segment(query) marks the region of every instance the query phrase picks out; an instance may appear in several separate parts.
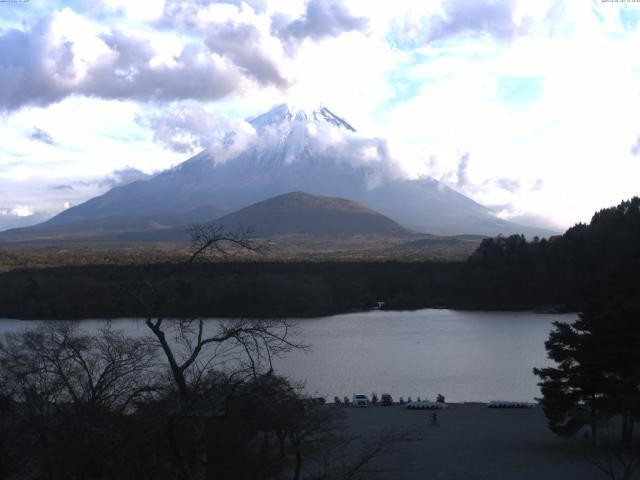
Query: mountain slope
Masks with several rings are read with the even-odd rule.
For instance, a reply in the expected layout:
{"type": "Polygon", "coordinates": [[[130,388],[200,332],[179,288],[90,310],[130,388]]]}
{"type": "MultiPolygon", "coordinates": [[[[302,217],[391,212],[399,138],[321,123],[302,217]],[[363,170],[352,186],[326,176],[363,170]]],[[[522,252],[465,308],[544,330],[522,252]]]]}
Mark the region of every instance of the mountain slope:
{"type": "Polygon", "coordinates": [[[303,192],[292,192],[257,203],[217,219],[215,223],[230,229],[240,226],[250,228],[254,234],[261,237],[278,235],[299,234],[322,235],[406,235],[408,231],[392,220],[358,203],[342,198],[314,196],[303,192]]]}
{"type": "MultiPolygon", "coordinates": [[[[315,195],[347,198],[359,202],[408,227],[439,234],[475,234],[490,235],[519,233],[546,236],[553,232],[518,225],[496,218],[492,211],[431,178],[416,180],[407,179],[398,162],[389,156],[385,140],[363,137],[346,121],[324,107],[309,111],[295,109],[287,105],[280,105],[248,122],[253,136],[241,153],[223,161],[205,150],[173,168],[148,179],[122,186],[61,213],[44,224],[48,226],[68,224],[71,231],[74,222],[124,215],[148,216],[161,214],[182,215],[201,205],[214,205],[225,212],[233,211],[274,196],[294,191],[303,191],[315,195]]],[[[233,141],[234,131],[226,136],[233,141]]]]}
{"type": "Polygon", "coordinates": [[[74,240],[108,241],[121,239],[122,235],[132,232],[146,232],[146,238],[160,237],[160,232],[194,223],[210,221],[220,216],[223,212],[215,207],[199,207],[192,210],[178,214],[151,213],[147,214],[115,215],[93,218],[89,217],[75,218],[69,222],[59,223],[46,222],[39,225],[0,232],[0,241],[14,242],[19,241],[74,240]]]}

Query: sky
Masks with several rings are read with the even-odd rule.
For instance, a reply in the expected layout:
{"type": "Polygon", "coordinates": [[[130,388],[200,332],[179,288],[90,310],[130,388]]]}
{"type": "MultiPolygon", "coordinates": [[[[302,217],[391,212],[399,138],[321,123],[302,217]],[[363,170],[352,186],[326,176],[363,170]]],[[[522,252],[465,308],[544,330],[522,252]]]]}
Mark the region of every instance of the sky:
{"type": "Polygon", "coordinates": [[[640,3],[598,0],[395,0],[389,3],[366,0],[147,0],[138,3],[125,0],[45,1],[0,1],[0,230],[36,223],[118,185],[144,178],[182,162],[198,151],[207,140],[282,102],[313,106],[323,104],[342,117],[364,135],[387,139],[390,153],[410,177],[431,176],[496,211],[500,217],[528,224],[563,228],[588,220],[595,211],[640,194],[640,3]]]}

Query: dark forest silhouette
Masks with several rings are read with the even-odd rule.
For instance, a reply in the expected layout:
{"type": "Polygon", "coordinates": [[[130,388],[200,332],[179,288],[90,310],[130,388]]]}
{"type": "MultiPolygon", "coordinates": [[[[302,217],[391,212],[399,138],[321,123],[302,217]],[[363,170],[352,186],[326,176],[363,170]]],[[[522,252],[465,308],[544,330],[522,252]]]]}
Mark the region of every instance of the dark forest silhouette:
{"type": "Polygon", "coordinates": [[[232,261],[197,264],[186,274],[177,271],[175,264],[74,266],[38,269],[17,269],[0,275],[0,316],[14,318],[68,319],[93,317],[108,318],[127,316],[145,317],[147,311],[134,299],[122,294],[122,284],[135,285],[150,278],[156,279],[175,300],[166,312],[173,317],[207,316],[248,317],[312,316],[371,308],[381,301],[387,309],[411,309],[433,307],[497,310],[581,311],[589,301],[640,298],[640,199],[636,197],[617,206],[596,212],[589,224],[577,224],[561,236],[528,241],[520,235],[484,239],[474,254],[464,262],[271,262],[232,261]]]}

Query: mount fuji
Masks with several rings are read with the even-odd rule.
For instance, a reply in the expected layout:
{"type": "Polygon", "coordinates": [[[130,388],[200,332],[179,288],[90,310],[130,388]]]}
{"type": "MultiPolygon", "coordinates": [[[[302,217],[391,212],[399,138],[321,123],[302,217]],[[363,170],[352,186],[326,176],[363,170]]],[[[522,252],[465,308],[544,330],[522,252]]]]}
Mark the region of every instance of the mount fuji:
{"type": "Polygon", "coordinates": [[[48,232],[56,232],[56,238],[64,237],[66,233],[89,231],[97,224],[103,230],[151,230],[199,221],[207,221],[272,197],[295,191],[321,196],[340,197],[356,201],[410,229],[437,234],[472,234],[489,235],[522,233],[526,235],[547,236],[553,232],[516,224],[497,218],[491,210],[432,178],[409,179],[398,162],[391,157],[384,140],[360,135],[353,126],[324,106],[305,110],[282,104],[248,121],[246,132],[219,132],[220,141],[216,148],[203,151],[180,164],[149,179],[114,188],[106,193],[62,212],[48,221],[36,226],[2,233],[0,238],[45,238],[48,232]]]}

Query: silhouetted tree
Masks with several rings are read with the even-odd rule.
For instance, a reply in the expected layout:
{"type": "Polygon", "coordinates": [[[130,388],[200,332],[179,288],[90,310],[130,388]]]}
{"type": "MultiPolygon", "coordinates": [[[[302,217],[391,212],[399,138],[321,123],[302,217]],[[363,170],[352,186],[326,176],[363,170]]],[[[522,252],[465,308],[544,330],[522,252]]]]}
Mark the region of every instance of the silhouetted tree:
{"type": "MultiPolygon", "coordinates": [[[[0,344],[0,369],[5,391],[4,406],[10,410],[13,432],[20,432],[12,440],[14,451],[20,458],[21,468],[37,472],[37,476],[51,479],[74,478],[100,478],[119,469],[124,432],[123,414],[133,412],[135,401],[140,401],[157,392],[154,364],[156,351],[142,339],[131,339],[107,326],[92,335],[82,334],[77,325],[64,322],[55,322],[18,333],[8,333],[0,344]]],[[[30,476],[25,471],[21,476],[30,476]]]]}
{"type": "Polygon", "coordinates": [[[592,441],[597,442],[597,424],[615,415],[621,416],[621,443],[629,446],[633,433],[634,420],[638,417],[640,374],[640,310],[634,306],[615,305],[607,307],[593,305],[580,314],[578,320],[571,324],[556,322],[546,345],[548,355],[557,365],[553,367],[534,369],[534,373],[539,376],[542,396],[540,400],[552,431],[563,436],[572,436],[585,425],[591,425],[592,441]]]}
{"type": "Polygon", "coordinates": [[[159,287],[148,278],[142,288],[131,292],[145,308],[146,313],[145,324],[157,340],[166,359],[173,380],[183,402],[188,403],[191,388],[206,370],[216,366],[218,361],[227,365],[235,361],[237,369],[246,369],[248,373],[256,377],[261,369],[272,369],[271,358],[294,348],[305,348],[291,340],[293,323],[287,320],[231,320],[207,323],[201,318],[190,318],[175,320],[167,320],[167,311],[179,294],[175,290],[181,288],[183,278],[193,264],[205,260],[211,255],[226,258],[238,251],[258,252],[263,248],[251,239],[247,230],[241,229],[230,231],[214,223],[192,225],[188,230],[192,240],[192,254],[185,263],[177,266],[181,271],[177,280],[173,279],[171,285],[159,287]]]}
{"type": "MultiPolygon", "coordinates": [[[[149,279],[137,296],[146,311],[145,324],[157,341],[166,360],[177,395],[177,400],[166,418],[166,437],[182,479],[203,478],[213,462],[220,458],[214,450],[206,448],[207,438],[213,436],[216,428],[227,429],[229,424],[218,420],[228,417],[231,398],[237,399],[246,382],[258,385],[258,380],[273,373],[272,358],[292,350],[306,348],[292,340],[293,324],[288,320],[237,319],[208,321],[197,317],[170,320],[166,319],[170,306],[182,292],[176,291],[184,287],[183,279],[194,264],[205,260],[211,255],[225,259],[238,251],[257,252],[262,247],[251,240],[246,230],[229,231],[213,223],[190,226],[193,253],[185,263],[176,267],[182,271],[167,285],[160,286],[149,279]],[[222,377],[234,380],[230,384],[238,388],[222,388],[217,382],[222,377]],[[216,371],[224,372],[224,375],[210,375],[216,371]]],[[[248,442],[259,428],[255,426],[236,428],[238,445],[248,442]]],[[[268,441],[268,421],[261,427],[268,441]]],[[[255,401],[260,397],[255,390],[249,398],[255,401]]],[[[196,283],[195,288],[206,288],[203,283],[201,287],[196,283]]]]}

